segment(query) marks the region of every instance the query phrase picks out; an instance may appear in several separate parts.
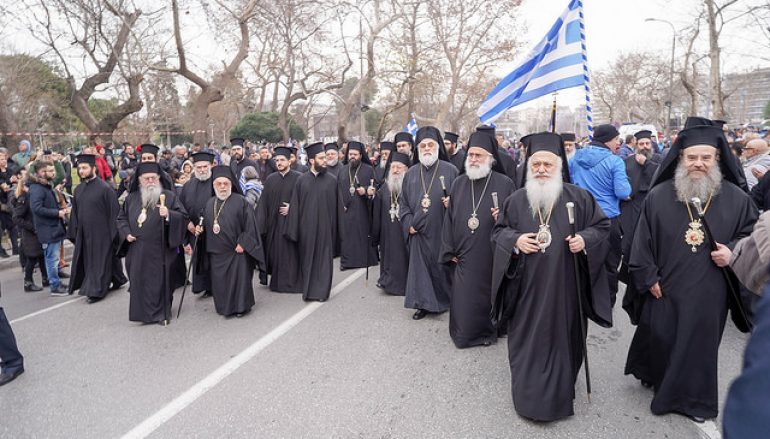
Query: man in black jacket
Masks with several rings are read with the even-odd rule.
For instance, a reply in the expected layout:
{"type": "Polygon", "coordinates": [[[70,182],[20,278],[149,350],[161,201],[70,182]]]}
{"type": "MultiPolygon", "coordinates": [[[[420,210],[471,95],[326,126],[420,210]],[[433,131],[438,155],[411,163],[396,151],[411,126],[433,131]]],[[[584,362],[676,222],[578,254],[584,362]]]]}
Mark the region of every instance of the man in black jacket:
{"type": "Polygon", "coordinates": [[[55,169],[53,163],[46,161],[37,161],[36,166],[36,177],[29,176],[30,186],[30,205],[33,215],[33,220],[38,234],[38,238],[43,248],[46,265],[46,270],[48,274],[52,296],[67,296],[68,285],[62,284],[58,272],[60,247],[65,236],[64,218],[69,214],[69,208],[60,209],[57,199],[50,182],[55,178],[55,169]]]}

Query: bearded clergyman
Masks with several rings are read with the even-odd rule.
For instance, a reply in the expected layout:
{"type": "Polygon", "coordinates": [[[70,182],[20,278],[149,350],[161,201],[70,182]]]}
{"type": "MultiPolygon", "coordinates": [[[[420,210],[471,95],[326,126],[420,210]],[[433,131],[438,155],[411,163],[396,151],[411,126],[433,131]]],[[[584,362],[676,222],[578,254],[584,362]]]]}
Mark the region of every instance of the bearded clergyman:
{"type": "Polygon", "coordinates": [[[748,195],[738,187],[742,179],[721,128],[715,126],[695,125],[681,131],[662,163],[652,183],[652,188],[644,201],[634,237],[629,260],[629,273],[634,286],[643,299],[638,326],[629,350],[626,371],[655,391],[650,407],[654,414],[679,413],[699,423],[718,415],[718,351],[729,309],[738,329],[748,331],[748,314],[740,299],[740,287],[727,269],[732,255],[732,249],[739,239],[750,234],[758,214],[748,195]],[[712,243],[706,231],[706,225],[714,238],[712,243]]]}
{"type": "Polygon", "coordinates": [[[127,247],[125,262],[130,283],[129,289],[130,299],[129,320],[147,323],[162,323],[170,320],[170,310],[173,290],[170,278],[172,274],[172,262],[177,255],[177,249],[184,241],[187,222],[187,214],[174,192],[161,187],[161,169],[157,163],[147,162],[138,166],[132,182],[131,189],[117,217],[118,232],[121,245],[127,247]]]}
{"type": "Polygon", "coordinates": [[[521,139],[527,150],[523,171],[525,187],[514,192],[503,204],[491,238],[495,251],[492,278],[493,317],[500,327],[507,327],[508,356],[511,375],[511,390],[515,410],[520,416],[537,421],[554,421],[574,414],[575,385],[583,358],[586,317],[605,327],[611,326],[612,318],[609,287],[604,267],[610,223],[590,193],[570,183],[567,159],[561,137],[554,133],[537,133],[521,139]],[[572,204],[575,233],[572,232],[568,203],[572,204]]]}
{"type": "MultiPolygon", "coordinates": [[[[190,253],[195,245],[195,226],[199,224],[207,203],[213,195],[213,191],[211,179],[212,171],[211,171],[215,156],[206,150],[192,155],[194,178],[190,179],[182,188],[179,198],[190,218],[187,225],[188,235],[188,242],[185,248],[190,253]]],[[[211,295],[211,284],[208,263],[193,266],[192,292],[196,294],[201,293],[206,297],[211,295]]]]}
{"type": "Polygon", "coordinates": [[[393,295],[404,296],[406,287],[408,263],[408,255],[399,214],[404,176],[411,163],[411,156],[393,150],[389,155],[388,160],[383,177],[385,181],[377,192],[374,200],[372,235],[380,250],[380,275],[376,285],[387,293],[393,295]]]}
{"type": "Polygon", "coordinates": [[[498,149],[489,135],[476,132],[471,135],[464,165],[465,174],[459,176],[454,182],[443,228],[440,261],[453,268],[452,290],[450,304],[449,334],[457,348],[494,344],[498,333],[490,318],[491,299],[490,299],[493,253],[489,243],[491,234],[499,213],[499,206],[513,191],[513,182],[506,176],[498,158],[498,149]]]}
{"type": "Polygon", "coordinates": [[[206,257],[210,266],[211,286],[216,311],[219,315],[240,317],[249,312],[255,303],[252,280],[255,269],[265,269],[264,254],[253,208],[242,194],[240,187],[231,169],[225,166],[217,166],[212,169],[212,180],[214,195],[207,203],[204,212],[204,227],[197,226],[196,233],[202,241],[199,245],[200,257],[206,257]]]}

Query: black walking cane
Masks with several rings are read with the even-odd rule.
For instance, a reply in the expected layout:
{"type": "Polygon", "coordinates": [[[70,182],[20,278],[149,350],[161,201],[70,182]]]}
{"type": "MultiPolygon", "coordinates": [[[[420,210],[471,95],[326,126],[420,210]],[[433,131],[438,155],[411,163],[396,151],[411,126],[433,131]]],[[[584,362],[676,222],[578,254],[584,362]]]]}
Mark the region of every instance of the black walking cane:
{"type": "MultiPolygon", "coordinates": [[[[161,251],[162,259],[163,281],[163,305],[164,315],[163,326],[167,326],[170,320],[169,297],[169,286],[167,273],[166,252],[166,237],[165,228],[168,221],[168,215],[165,219],[161,218],[162,223],[161,226],[161,251]]],[[[165,207],[165,194],[160,193],[160,207],[165,207]]]]}
{"type": "MultiPolygon", "coordinates": [[[[588,353],[587,349],[585,316],[582,301],[582,292],[580,275],[579,270],[579,262],[577,253],[573,253],[574,268],[576,285],[578,307],[583,355],[585,364],[585,370],[587,397],[590,404],[591,388],[588,353]]],[[[568,218],[571,228],[571,236],[576,237],[576,230],[574,206],[574,202],[567,202],[566,206],[568,214],[568,218]]]]}
{"type": "MultiPolygon", "coordinates": [[[[739,312],[741,317],[746,324],[749,333],[753,328],[753,324],[747,316],[742,304],[741,298],[738,292],[735,290],[734,285],[731,281],[730,270],[729,266],[727,267],[720,267],[727,286],[739,312]]],[[[717,242],[714,238],[705,217],[705,213],[701,201],[698,197],[694,197],[690,200],[694,206],[699,219],[703,227],[706,236],[710,243],[711,251],[717,251],[717,242]]]]}
{"type": "MultiPolygon", "coordinates": [[[[179,319],[188,283],[188,282],[194,261],[195,254],[200,237],[196,235],[192,250],[190,263],[186,271],[186,277],[185,275],[183,290],[181,296],[177,314],[177,319],[179,319]]],[[[199,222],[198,226],[201,228],[204,220],[202,214],[199,218],[199,222]]]]}
{"type": "MultiPolygon", "coordinates": [[[[373,202],[374,196],[370,196],[367,203],[368,217],[368,234],[367,241],[368,247],[374,247],[371,226],[373,219],[373,202]]],[[[370,258],[370,251],[367,247],[366,252],[366,263],[365,282],[365,286],[368,287],[369,274],[370,258]]],[[[374,179],[370,179],[370,187],[374,187],[374,179]]]]}

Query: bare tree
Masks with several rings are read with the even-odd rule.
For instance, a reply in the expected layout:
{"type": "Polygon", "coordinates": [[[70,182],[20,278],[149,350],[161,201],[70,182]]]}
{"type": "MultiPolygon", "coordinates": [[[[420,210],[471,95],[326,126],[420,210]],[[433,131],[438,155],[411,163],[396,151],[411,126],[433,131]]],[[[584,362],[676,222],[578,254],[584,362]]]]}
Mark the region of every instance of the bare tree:
{"type": "Polygon", "coordinates": [[[173,31],[177,57],[178,67],[174,68],[166,67],[157,64],[152,66],[153,70],[173,72],[178,74],[199,87],[200,91],[195,97],[194,101],[190,103],[191,111],[192,127],[194,131],[194,141],[199,142],[205,141],[209,107],[212,103],[220,101],[224,98],[224,89],[235,79],[242,63],[248,55],[250,36],[248,25],[249,20],[253,17],[258,0],[250,0],[236,10],[228,6],[224,1],[216,0],[217,6],[226,13],[229,18],[236,23],[239,31],[239,41],[235,52],[229,62],[223,64],[219,70],[215,70],[209,79],[205,79],[203,75],[194,72],[189,65],[181,31],[179,8],[179,0],[171,0],[171,5],[173,20],[173,31]]]}

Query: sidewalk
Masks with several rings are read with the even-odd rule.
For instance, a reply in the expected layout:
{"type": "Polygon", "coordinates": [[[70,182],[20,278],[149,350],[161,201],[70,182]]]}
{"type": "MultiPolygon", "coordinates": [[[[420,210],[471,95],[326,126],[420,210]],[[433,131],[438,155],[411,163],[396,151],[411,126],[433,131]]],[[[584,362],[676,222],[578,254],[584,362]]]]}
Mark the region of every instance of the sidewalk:
{"type": "MultiPolygon", "coordinates": [[[[12,255],[10,249],[7,249],[8,254],[12,256],[8,257],[10,258],[0,259],[0,270],[14,269],[15,268],[20,270],[21,268],[18,255],[12,255]]],[[[74,249],[74,246],[68,240],[64,240],[65,258],[70,263],[74,249]]],[[[69,267],[67,267],[65,272],[69,273],[69,267]]]]}

